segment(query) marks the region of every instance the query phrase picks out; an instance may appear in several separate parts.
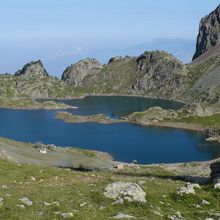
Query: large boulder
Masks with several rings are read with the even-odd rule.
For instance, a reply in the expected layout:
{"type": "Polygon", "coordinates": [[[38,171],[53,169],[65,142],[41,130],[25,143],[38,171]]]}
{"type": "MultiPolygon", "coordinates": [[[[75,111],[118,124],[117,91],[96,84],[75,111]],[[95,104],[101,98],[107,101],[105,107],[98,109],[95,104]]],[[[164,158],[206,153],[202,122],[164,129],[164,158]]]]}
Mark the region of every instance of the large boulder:
{"type": "Polygon", "coordinates": [[[104,196],[111,199],[118,200],[125,200],[131,202],[133,202],[132,201],[145,203],[146,201],[145,196],[146,198],[146,194],[138,184],[130,182],[116,182],[109,184],[105,189],[104,196]]]}
{"type": "Polygon", "coordinates": [[[97,74],[100,70],[102,68],[102,64],[95,59],[94,59],[86,58],[88,59],[81,60],[75,64],[73,64],[65,69],[62,76],[62,80],[63,80],[66,82],[70,83],[75,86],[80,86],[84,78],[88,75],[97,74]]]}
{"type": "Polygon", "coordinates": [[[193,60],[200,56],[201,55],[206,52],[211,48],[215,46],[220,43],[220,4],[217,8],[208,15],[201,19],[199,28],[199,32],[197,38],[196,52],[195,53],[193,57],[193,60]]]}

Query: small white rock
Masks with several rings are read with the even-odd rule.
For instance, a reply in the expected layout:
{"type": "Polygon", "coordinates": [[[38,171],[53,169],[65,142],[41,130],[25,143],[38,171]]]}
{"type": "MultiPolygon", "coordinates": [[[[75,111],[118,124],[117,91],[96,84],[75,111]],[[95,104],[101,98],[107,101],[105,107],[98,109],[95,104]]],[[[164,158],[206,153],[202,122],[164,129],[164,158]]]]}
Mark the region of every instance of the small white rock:
{"type": "Polygon", "coordinates": [[[50,206],[54,205],[58,207],[60,206],[60,203],[57,201],[51,202],[51,203],[44,201],[44,205],[46,206],[50,206]]]}
{"type": "Polygon", "coordinates": [[[208,201],[203,199],[202,201],[202,205],[210,205],[210,201],[209,203],[208,201]]]}
{"type": "Polygon", "coordinates": [[[22,204],[17,204],[17,207],[21,209],[25,209],[25,206],[22,204]]]}
{"type": "Polygon", "coordinates": [[[2,189],[8,189],[7,185],[2,185],[2,189]]]}
{"type": "Polygon", "coordinates": [[[214,185],[214,189],[220,189],[220,182],[219,182],[215,184],[214,185]]]}
{"type": "Polygon", "coordinates": [[[133,219],[136,217],[122,213],[118,213],[118,214],[112,217],[115,219],[133,219]]]}
{"type": "Polygon", "coordinates": [[[31,175],[31,180],[34,181],[36,181],[36,178],[32,176],[31,175]]]}
{"type": "Polygon", "coordinates": [[[85,202],[84,202],[80,204],[80,207],[83,207],[88,204],[85,202]]]}
{"type": "Polygon", "coordinates": [[[28,206],[32,206],[33,204],[33,203],[29,198],[25,197],[22,198],[18,200],[22,201],[21,202],[28,206]]]}
{"type": "Polygon", "coordinates": [[[71,212],[67,212],[69,213],[61,213],[61,216],[64,218],[69,218],[73,217],[73,213],[71,212]]]}

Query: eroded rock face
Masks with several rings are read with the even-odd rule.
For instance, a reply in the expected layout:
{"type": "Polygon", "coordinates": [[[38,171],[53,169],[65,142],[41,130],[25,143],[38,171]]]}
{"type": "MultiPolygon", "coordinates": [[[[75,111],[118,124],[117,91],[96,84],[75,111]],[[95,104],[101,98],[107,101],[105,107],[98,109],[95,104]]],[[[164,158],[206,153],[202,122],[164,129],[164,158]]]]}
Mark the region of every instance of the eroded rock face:
{"type": "Polygon", "coordinates": [[[63,71],[62,80],[64,80],[66,82],[70,83],[75,86],[80,86],[83,79],[88,75],[90,75],[98,73],[102,67],[102,64],[100,63],[95,59],[92,59],[89,58],[82,60],[66,68],[64,72],[63,71]]]}
{"type": "Polygon", "coordinates": [[[215,46],[220,43],[220,4],[215,10],[208,15],[201,19],[199,29],[199,33],[197,39],[196,51],[193,57],[193,60],[200,56],[202,54],[209,50],[211,48],[215,46]]]}
{"type": "Polygon", "coordinates": [[[138,72],[140,72],[139,76],[132,86],[134,91],[138,91],[140,93],[154,93],[154,91],[157,91],[157,96],[160,97],[170,97],[170,96],[174,97],[183,89],[184,83],[187,79],[185,71],[185,66],[173,56],[165,52],[161,51],[147,51],[136,59],[137,66],[138,72]]]}
{"type": "Polygon", "coordinates": [[[118,200],[126,200],[130,202],[132,202],[132,201],[145,203],[146,201],[145,197],[146,195],[146,194],[138,184],[129,182],[116,182],[109,184],[105,189],[104,196],[111,199],[118,200]]]}
{"type": "Polygon", "coordinates": [[[49,76],[42,63],[39,59],[38,61],[33,61],[29,63],[28,63],[25,65],[24,66],[21,70],[18,70],[15,74],[15,76],[29,77],[30,76],[49,76]]]}

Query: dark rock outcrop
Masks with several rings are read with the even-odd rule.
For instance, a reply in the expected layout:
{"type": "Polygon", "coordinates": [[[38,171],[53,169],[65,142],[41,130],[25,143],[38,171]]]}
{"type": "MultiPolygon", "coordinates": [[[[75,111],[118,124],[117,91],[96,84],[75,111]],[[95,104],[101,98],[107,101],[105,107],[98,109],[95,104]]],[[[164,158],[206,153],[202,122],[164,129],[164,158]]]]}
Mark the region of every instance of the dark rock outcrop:
{"type": "Polygon", "coordinates": [[[86,58],[88,59],[81,60],[75,64],[73,64],[65,69],[64,73],[63,71],[62,80],[64,80],[66,82],[70,83],[75,86],[80,86],[83,79],[88,75],[97,74],[95,73],[99,72],[102,67],[102,64],[95,59],[94,59],[86,58]]]}
{"type": "Polygon", "coordinates": [[[199,33],[197,39],[196,51],[193,57],[193,60],[200,56],[201,55],[206,52],[211,48],[215,46],[220,43],[220,4],[215,10],[208,15],[201,19],[199,29],[199,33]]]}

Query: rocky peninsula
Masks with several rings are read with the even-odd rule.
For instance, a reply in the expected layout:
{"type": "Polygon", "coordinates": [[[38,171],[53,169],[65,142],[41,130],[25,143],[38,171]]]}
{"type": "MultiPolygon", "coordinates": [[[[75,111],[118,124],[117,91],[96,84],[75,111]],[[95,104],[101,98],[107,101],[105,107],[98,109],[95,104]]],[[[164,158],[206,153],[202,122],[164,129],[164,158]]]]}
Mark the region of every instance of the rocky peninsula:
{"type": "Polygon", "coordinates": [[[117,123],[126,122],[125,120],[115,119],[114,119],[107,117],[103,114],[92,115],[86,116],[75,115],[68,112],[65,112],[61,111],[63,112],[58,112],[56,116],[57,119],[62,120],[68,123],[81,123],[90,122],[94,122],[102,124],[112,124],[117,123]]]}

